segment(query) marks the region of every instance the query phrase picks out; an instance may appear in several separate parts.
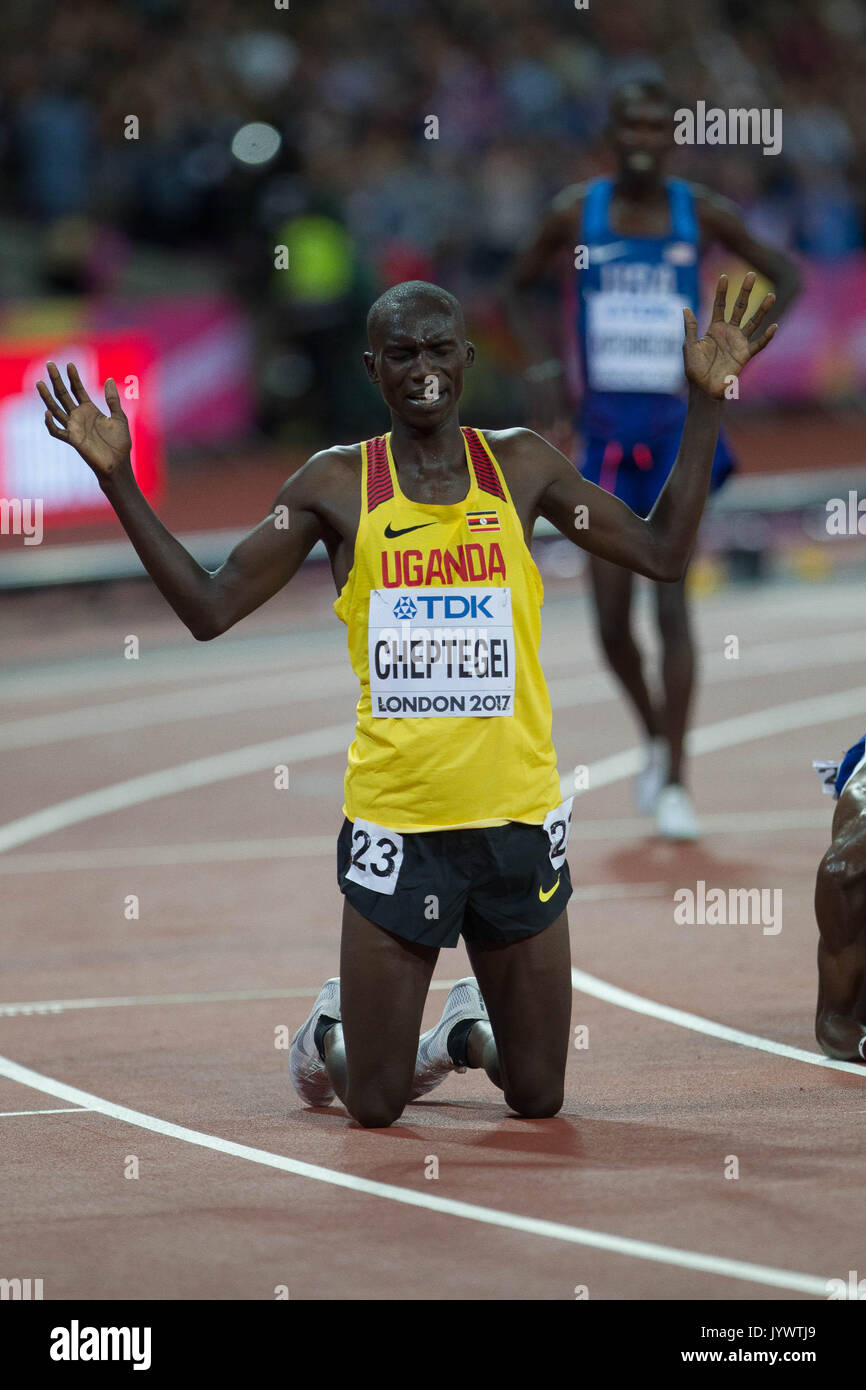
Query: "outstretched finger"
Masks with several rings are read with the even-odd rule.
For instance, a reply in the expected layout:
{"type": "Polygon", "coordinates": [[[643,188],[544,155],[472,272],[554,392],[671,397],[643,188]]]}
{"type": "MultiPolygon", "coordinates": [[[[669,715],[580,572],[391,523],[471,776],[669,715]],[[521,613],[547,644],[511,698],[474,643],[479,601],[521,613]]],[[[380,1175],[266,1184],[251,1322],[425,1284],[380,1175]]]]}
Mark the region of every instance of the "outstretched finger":
{"type": "Polygon", "coordinates": [[[693,312],[688,306],[684,306],[683,311],[685,338],[686,343],[690,345],[697,343],[698,329],[697,321],[693,312]]]}
{"type": "Polygon", "coordinates": [[[76,399],[79,404],[92,403],[88,394],[82,382],[75,364],[71,362],[67,364],[67,372],[71,388],[76,399]]]}
{"type": "Polygon", "coordinates": [[[739,326],[747,306],[757,277],[755,272],[748,272],[744,278],[731,314],[730,323],[735,326],[739,326]]]}
{"type": "Polygon", "coordinates": [[[778,328],[778,323],[774,323],[769,326],[758,340],[749,344],[750,358],[754,357],[758,353],[766,346],[775,334],[778,328]]]}
{"type": "Polygon", "coordinates": [[[748,339],[751,339],[771,308],[775,302],[776,296],[772,293],[768,293],[763,300],[756,311],[743,328],[743,332],[748,339]]]}
{"type": "Polygon", "coordinates": [[[55,396],[61,405],[67,412],[75,409],[75,402],[71,396],[55,363],[48,361],[47,366],[55,396]]]}
{"type": "Polygon", "coordinates": [[[727,299],[728,282],[728,278],[726,274],[722,274],[717,283],[716,292],[713,305],[711,323],[723,322],[725,318],[725,311],[727,299]]]}
{"type": "Polygon", "coordinates": [[[117,419],[126,419],[125,414],[121,406],[119,392],[114,378],[108,378],[105,384],[104,393],[111,417],[117,419]]]}
{"type": "Polygon", "coordinates": [[[68,440],[68,435],[65,429],[60,428],[54,421],[50,412],[46,410],[44,418],[44,422],[49,433],[55,438],[66,441],[68,440]]]}
{"type": "Polygon", "coordinates": [[[65,425],[68,419],[67,413],[58,405],[46,384],[40,380],[37,384],[37,390],[43,402],[49,411],[61,424],[65,425]]]}

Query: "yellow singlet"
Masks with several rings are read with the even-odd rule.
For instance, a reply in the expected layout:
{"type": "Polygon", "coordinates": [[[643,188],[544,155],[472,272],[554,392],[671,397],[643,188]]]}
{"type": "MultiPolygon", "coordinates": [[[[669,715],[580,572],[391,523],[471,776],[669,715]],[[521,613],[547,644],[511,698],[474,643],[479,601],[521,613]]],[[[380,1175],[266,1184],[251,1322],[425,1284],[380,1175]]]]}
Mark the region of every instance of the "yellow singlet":
{"type": "Polygon", "coordinates": [[[447,505],[415,503],[401,493],[387,435],[363,444],[361,515],[352,569],[333,609],[347,625],[350,658],[361,687],[355,738],[348,752],[344,814],[403,832],[500,825],[512,820],[538,824],[562,801],[551,734],[551,707],[538,656],[543,585],[499,466],[480,432],[463,428],[471,486],[462,502],[447,505]]]}

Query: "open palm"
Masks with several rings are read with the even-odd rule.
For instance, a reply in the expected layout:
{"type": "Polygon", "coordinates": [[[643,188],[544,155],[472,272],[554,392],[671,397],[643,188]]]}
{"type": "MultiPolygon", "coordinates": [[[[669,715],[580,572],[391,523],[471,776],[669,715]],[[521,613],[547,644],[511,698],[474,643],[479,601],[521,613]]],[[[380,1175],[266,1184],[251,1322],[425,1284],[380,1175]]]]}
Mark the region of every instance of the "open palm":
{"type": "Polygon", "coordinates": [[[778,325],[773,323],[758,337],[756,333],[775,300],[774,294],[767,294],[756,311],[744,326],[740,327],[756,278],[755,272],[749,272],[744,278],[729,320],[725,319],[727,291],[727,276],[723,275],[718,280],[711,321],[705,337],[698,339],[696,318],[690,309],[684,309],[685,337],[683,348],[685,373],[688,380],[713,397],[722,398],[732,379],[739,375],[748,361],[764,348],[774,335],[778,325]]]}
{"type": "Polygon", "coordinates": [[[108,476],[129,458],[131,447],[129,426],[121,406],[118,389],[113,379],[108,380],[105,387],[105,397],[109,412],[108,417],[92,402],[83,385],[74,363],[67,364],[71,396],[56,365],[49,361],[47,367],[54,393],[41,380],[37,384],[37,390],[46,407],[45,423],[50,435],[71,445],[98,475],[108,476]]]}

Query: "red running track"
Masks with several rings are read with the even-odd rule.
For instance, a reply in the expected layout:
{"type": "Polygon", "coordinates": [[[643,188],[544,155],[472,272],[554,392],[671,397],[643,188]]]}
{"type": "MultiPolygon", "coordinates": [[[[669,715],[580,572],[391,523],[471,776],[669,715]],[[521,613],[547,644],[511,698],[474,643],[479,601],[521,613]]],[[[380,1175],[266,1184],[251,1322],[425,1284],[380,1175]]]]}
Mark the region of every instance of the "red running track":
{"type": "MultiPolygon", "coordinates": [[[[810,759],[839,752],[862,733],[866,686],[861,592],[850,584],[726,590],[698,602],[696,624],[703,668],[692,779],[707,838],[696,848],[659,845],[632,813],[629,757],[635,730],[595,652],[585,594],[577,582],[549,579],[542,652],[553,695],[560,770],[589,765],[591,789],[577,801],[571,843],[573,961],[578,970],[630,993],[622,997],[576,975],[573,1024],[588,1045],[570,1050],[566,1107],[554,1121],[513,1118],[482,1073],[454,1077],[385,1132],[360,1131],[341,1110],[305,1111],[289,1086],[283,1038],[301,1022],[322,980],[337,969],[340,905],[334,862],[346,738],[353,717],[355,692],[327,576],[309,567],[293,587],[227,637],[203,646],[189,640],[146,585],[130,585],[99,597],[34,595],[7,605],[15,664],[0,674],[0,741],[5,769],[0,853],[6,966],[0,1012],[0,1120],[4,1153],[0,1219],[3,1277],[42,1277],[46,1298],[271,1299],[279,1285],[305,1299],[572,1299],[580,1286],[594,1299],[823,1298],[826,1281],[861,1267],[865,1219],[859,1195],[866,1071],[815,1065],[813,876],[828,839],[831,801],[821,796],[810,759]],[[673,893],[701,879],[710,886],[781,889],[783,927],[676,925],[673,893]],[[633,995],[698,1017],[647,1016],[633,995]],[[290,764],[290,790],[275,790],[273,766],[290,764]],[[701,1030],[700,1019],[741,1032],[739,1040],[701,1030]],[[137,661],[122,656],[130,633],[141,642],[137,661]],[[739,658],[723,655],[730,635],[739,638],[739,658]]],[[[463,948],[440,956],[437,985],[467,973],[463,948]]],[[[439,1014],[442,989],[429,998],[425,1026],[439,1014]]]]}

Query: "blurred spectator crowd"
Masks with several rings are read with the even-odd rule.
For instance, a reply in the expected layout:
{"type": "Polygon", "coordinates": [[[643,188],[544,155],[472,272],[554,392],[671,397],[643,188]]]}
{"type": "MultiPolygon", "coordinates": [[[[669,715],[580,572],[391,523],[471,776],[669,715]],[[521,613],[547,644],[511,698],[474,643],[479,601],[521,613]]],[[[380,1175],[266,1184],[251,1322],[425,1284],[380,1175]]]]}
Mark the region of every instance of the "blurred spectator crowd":
{"type": "Polygon", "coordinates": [[[568,0],[215,0],[17,0],[0,11],[0,217],[39,233],[41,291],[107,293],[123,289],[124,270],[142,247],[164,252],[167,267],[197,257],[248,303],[260,326],[264,390],[279,417],[279,399],[312,395],[318,420],[340,421],[351,406],[342,400],[363,309],[384,285],[412,277],[437,279],[465,298],[480,330],[496,338],[495,286],[509,257],[552,195],[565,184],[605,170],[604,134],[610,91],[627,77],[662,77],[679,105],[782,108],[784,145],[775,158],[750,147],[678,148],[671,168],[734,198],[758,234],[813,259],[840,258],[866,241],[866,10],[861,0],[594,0],[583,10],[568,0]],[[276,155],[257,165],[231,153],[236,133],[251,122],[266,122],[282,137],[276,155]],[[290,274],[274,268],[274,246],[289,246],[290,274]]]}

